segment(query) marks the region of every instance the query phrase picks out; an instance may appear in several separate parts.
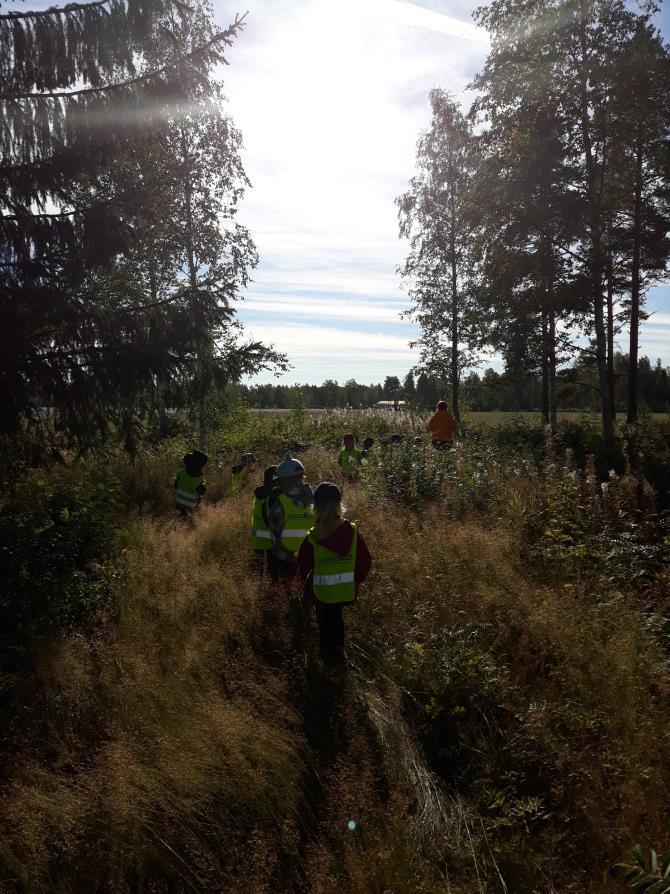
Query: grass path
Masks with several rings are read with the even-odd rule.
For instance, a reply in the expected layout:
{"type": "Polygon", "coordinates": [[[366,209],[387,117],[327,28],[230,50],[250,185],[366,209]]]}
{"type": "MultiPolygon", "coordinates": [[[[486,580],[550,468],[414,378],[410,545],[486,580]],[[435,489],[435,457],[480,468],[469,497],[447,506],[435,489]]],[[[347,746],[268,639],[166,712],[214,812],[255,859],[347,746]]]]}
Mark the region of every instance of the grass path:
{"type": "MultiPolygon", "coordinates": [[[[655,628],[641,615],[637,598],[599,581],[540,583],[523,563],[515,517],[450,516],[437,504],[418,514],[388,503],[370,503],[361,489],[345,493],[349,517],[358,521],[375,560],[373,573],[358,604],[346,611],[349,670],[342,678],[323,671],[318,658],[315,619],[250,570],[248,547],[249,493],[203,507],[192,530],[167,518],[128,518],[118,610],[85,633],[67,630],[56,637],[25,686],[12,734],[0,812],[0,877],[6,891],[249,892],[475,894],[605,892],[602,870],[638,838],[655,846],[668,810],[670,734],[666,716],[670,679],[655,628]]],[[[322,449],[305,455],[311,482],[335,477],[335,458],[322,449]]]]}

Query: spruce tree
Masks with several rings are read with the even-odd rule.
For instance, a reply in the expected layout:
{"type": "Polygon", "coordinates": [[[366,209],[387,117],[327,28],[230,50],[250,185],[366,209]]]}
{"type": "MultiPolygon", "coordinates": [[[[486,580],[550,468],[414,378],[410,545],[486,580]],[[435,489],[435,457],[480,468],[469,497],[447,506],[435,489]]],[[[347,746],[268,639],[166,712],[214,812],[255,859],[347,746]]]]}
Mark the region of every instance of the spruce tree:
{"type": "Polygon", "coordinates": [[[145,53],[159,21],[174,8],[170,0],[108,0],[33,11],[13,10],[0,14],[0,144],[2,183],[0,194],[0,307],[4,323],[0,337],[0,385],[5,396],[0,414],[0,429],[14,438],[25,421],[41,425],[45,417],[34,409],[40,405],[53,407],[58,422],[75,442],[88,442],[113,419],[125,415],[140,390],[167,367],[179,363],[181,331],[169,326],[158,339],[150,316],[135,313],[131,321],[118,289],[101,288],[99,274],[128,252],[135,239],[134,221],[140,208],[151,201],[148,189],[131,177],[115,191],[110,191],[109,170],[129,153],[134,140],[160,136],[166,128],[167,110],[207,80],[209,66],[220,59],[244,23],[240,19],[187,52],[188,66],[178,57],[152,68],[145,53]]]}

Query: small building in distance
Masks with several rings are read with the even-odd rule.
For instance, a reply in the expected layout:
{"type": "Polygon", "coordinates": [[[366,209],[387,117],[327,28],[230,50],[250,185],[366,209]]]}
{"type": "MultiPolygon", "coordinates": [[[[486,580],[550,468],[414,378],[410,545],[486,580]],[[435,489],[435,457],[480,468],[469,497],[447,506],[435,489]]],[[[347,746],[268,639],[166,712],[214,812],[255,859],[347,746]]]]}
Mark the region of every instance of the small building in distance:
{"type": "Polygon", "coordinates": [[[407,403],[405,400],[380,400],[374,404],[374,409],[390,411],[397,411],[405,408],[407,403]]]}

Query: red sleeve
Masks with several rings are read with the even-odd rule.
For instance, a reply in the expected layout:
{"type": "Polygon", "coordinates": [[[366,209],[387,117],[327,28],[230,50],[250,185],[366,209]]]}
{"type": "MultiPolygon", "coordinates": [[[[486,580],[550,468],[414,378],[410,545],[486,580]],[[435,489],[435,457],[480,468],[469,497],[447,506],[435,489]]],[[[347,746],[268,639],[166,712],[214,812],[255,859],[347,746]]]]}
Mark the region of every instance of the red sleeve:
{"type": "Polygon", "coordinates": [[[300,546],[298,556],[298,572],[301,579],[306,579],[311,571],[313,570],[314,562],[314,548],[307,538],[305,538],[300,546]]]}
{"type": "Polygon", "coordinates": [[[358,533],[358,539],[356,552],[355,575],[355,583],[358,584],[363,582],[368,576],[372,565],[372,561],[370,553],[363,539],[362,535],[358,533]]]}

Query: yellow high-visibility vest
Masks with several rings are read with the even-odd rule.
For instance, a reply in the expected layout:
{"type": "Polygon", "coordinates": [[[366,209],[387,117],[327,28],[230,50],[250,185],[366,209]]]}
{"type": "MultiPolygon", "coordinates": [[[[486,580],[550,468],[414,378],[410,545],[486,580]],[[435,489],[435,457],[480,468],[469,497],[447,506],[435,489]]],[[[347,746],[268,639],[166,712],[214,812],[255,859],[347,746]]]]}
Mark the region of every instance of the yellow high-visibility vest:
{"type": "Polygon", "coordinates": [[[260,499],[255,497],[253,502],[252,511],[251,544],[253,549],[264,550],[270,549],[272,545],[272,536],[265,522],[262,510],[266,499],[260,499]]]}
{"type": "Polygon", "coordinates": [[[296,506],[291,499],[284,494],[280,494],[279,499],[284,511],[284,525],[281,534],[281,543],[286,551],[296,553],[299,549],[301,544],[309,532],[314,522],[314,514],[312,506],[304,507],[296,506]]]}
{"type": "Polygon", "coordinates": [[[228,486],[227,493],[231,496],[239,493],[243,485],[245,478],[246,467],[244,466],[237,472],[232,473],[230,482],[228,486]]]}
{"type": "Polygon", "coordinates": [[[348,553],[343,556],[333,552],[315,540],[313,528],[310,532],[308,538],[314,549],[314,566],[312,578],[312,589],[317,600],[324,603],[338,603],[351,602],[355,600],[355,569],[357,545],[358,538],[356,525],[352,523],[353,533],[352,542],[348,553]]]}
{"type": "Polygon", "coordinates": [[[199,501],[199,496],[196,489],[205,482],[203,475],[197,476],[190,476],[183,467],[176,472],[176,490],[175,497],[177,506],[185,508],[195,508],[199,501]]]}

